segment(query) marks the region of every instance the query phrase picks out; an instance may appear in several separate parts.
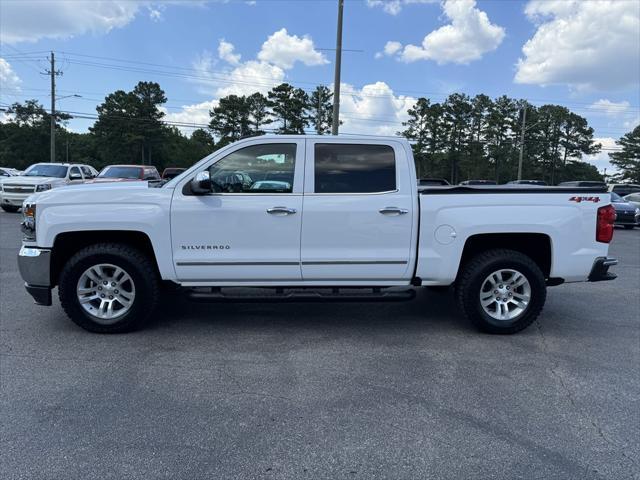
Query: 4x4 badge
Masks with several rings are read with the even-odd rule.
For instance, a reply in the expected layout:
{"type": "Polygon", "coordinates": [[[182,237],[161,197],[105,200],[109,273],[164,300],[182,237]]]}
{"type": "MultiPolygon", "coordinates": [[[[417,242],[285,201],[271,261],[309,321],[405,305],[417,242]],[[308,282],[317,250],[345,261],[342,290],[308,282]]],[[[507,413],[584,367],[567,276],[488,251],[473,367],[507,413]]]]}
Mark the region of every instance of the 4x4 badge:
{"type": "Polygon", "coordinates": [[[569,199],[569,201],[573,201],[579,203],[584,201],[587,202],[591,201],[592,202],[597,203],[600,201],[600,197],[596,196],[574,196],[569,199]]]}

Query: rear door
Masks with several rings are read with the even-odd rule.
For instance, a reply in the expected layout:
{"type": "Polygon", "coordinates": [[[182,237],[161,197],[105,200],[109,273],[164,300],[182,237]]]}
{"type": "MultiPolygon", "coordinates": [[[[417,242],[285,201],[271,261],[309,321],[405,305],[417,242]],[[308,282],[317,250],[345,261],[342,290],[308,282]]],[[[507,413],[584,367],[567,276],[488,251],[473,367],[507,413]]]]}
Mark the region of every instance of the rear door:
{"type": "Polygon", "coordinates": [[[375,142],[368,143],[314,139],[307,141],[306,153],[304,212],[301,242],[302,275],[305,281],[324,280],[355,281],[404,280],[412,275],[410,267],[412,236],[415,215],[413,202],[415,197],[416,180],[409,178],[408,157],[401,144],[394,142],[375,142]]]}

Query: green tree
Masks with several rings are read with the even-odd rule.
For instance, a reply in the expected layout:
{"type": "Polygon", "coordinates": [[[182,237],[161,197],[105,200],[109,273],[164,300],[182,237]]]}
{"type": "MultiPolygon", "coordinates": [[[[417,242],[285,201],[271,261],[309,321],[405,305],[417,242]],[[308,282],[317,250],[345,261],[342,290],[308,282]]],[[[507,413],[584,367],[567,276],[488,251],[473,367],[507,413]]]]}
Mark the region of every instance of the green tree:
{"type": "Polygon", "coordinates": [[[97,107],[98,119],[90,130],[95,136],[102,164],[125,163],[162,164],[164,158],[155,156],[157,150],[162,151],[166,133],[166,129],[161,120],[164,114],[159,108],[166,100],[164,92],[156,82],[139,82],[131,93],[119,90],[107,96],[102,104],[97,107]]]}
{"type": "Polygon", "coordinates": [[[615,143],[621,147],[621,151],[610,153],[611,163],[617,167],[621,172],[620,178],[623,180],[628,180],[635,183],[640,183],[640,124],[631,131],[627,133],[615,143]]]}
{"type": "Polygon", "coordinates": [[[271,108],[273,117],[280,125],[276,130],[277,133],[284,134],[305,134],[305,128],[309,125],[309,121],[306,110],[309,102],[309,98],[306,92],[300,88],[296,88],[289,84],[283,83],[273,88],[268,94],[269,105],[271,108]]]}
{"type": "Polygon", "coordinates": [[[205,155],[214,151],[215,149],[215,141],[213,135],[208,131],[204,129],[195,129],[190,138],[191,142],[195,145],[201,148],[205,151],[205,155]]]}
{"type": "Polygon", "coordinates": [[[222,146],[238,140],[243,137],[251,134],[249,105],[245,96],[230,95],[220,99],[217,106],[210,113],[211,121],[209,127],[219,138],[218,146],[222,146]]]}
{"type": "Polygon", "coordinates": [[[249,129],[251,135],[262,135],[266,132],[261,128],[272,123],[271,115],[268,108],[269,104],[268,100],[265,96],[258,92],[246,97],[247,106],[249,117],[249,129]]]}
{"type": "Polygon", "coordinates": [[[331,132],[333,117],[333,93],[327,86],[319,85],[311,94],[308,107],[309,113],[309,119],[315,131],[319,135],[327,134],[331,132]]]}

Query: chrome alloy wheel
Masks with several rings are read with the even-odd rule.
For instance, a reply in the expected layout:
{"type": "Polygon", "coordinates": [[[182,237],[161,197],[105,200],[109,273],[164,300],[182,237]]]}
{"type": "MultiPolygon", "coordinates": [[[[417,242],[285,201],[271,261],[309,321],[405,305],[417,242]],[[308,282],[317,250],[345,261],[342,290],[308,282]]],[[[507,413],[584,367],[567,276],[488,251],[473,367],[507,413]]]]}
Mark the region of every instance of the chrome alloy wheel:
{"type": "Polygon", "coordinates": [[[96,322],[106,325],[114,323],[131,309],[135,298],[135,285],[130,275],[123,268],[110,264],[98,264],[88,268],[79,278],[76,291],[79,303],[86,312],[96,318],[96,322]]]}
{"type": "Polygon", "coordinates": [[[492,273],[486,277],[480,290],[480,303],[485,313],[497,320],[505,321],[514,319],[524,312],[528,306],[531,298],[531,286],[527,278],[521,273],[515,270],[509,269],[502,269],[492,273]]]}

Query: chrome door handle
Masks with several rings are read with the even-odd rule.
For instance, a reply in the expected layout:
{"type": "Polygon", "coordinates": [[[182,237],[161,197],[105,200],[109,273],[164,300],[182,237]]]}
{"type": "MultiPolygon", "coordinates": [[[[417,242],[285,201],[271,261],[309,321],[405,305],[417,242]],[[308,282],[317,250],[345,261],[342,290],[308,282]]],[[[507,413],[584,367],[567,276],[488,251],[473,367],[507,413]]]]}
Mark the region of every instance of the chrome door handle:
{"type": "Polygon", "coordinates": [[[267,213],[274,215],[289,215],[294,214],[298,211],[296,210],[297,209],[280,206],[276,206],[276,207],[269,208],[267,209],[267,213]]]}
{"type": "Polygon", "coordinates": [[[406,209],[395,207],[385,207],[381,209],[380,208],[379,212],[384,215],[394,216],[406,214],[410,211],[406,209]]]}

